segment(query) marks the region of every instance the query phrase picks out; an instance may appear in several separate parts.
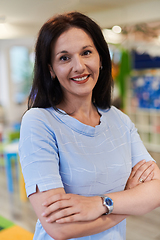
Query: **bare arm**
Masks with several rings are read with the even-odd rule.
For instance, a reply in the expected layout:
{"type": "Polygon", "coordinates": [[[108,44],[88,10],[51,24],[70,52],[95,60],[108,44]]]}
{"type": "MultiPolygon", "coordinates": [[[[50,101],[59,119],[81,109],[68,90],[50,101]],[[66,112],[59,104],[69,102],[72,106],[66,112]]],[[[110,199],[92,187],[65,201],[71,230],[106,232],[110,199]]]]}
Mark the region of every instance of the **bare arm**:
{"type": "Polygon", "coordinates": [[[153,161],[145,162],[147,161],[143,160],[139,162],[132,168],[132,171],[130,175],[126,184],[126,185],[125,189],[127,190],[135,187],[136,186],[140,185],[141,183],[150,181],[150,180],[154,179],[154,173],[155,165],[153,161]]]}
{"type": "Polygon", "coordinates": [[[45,192],[39,192],[38,188],[37,187],[37,192],[34,194],[30,195],[29,199],[43,227],[48,234],[53,238],[57,240],[62,240],[69,239],[75,237],[81,237],[96,234],[100,232],[104,231],[116,225],[127,217],[128,216],[122,215],[102,215],[103,211],[103,207],[101,208],[102,203],[100,197],[95,197],[94,200],[94,212],[98,211],[101,216],[100,217],[95,219],[95,220],[76,222],[60,224],[55,222],[50,223],[45,221],[47,218],[42,216],[42,214],[46,208],[43,204],[45,201],[47,199],[58,194],[59,195],[63,194],[66,195],[63,188],[55,189],[50,190],[45,192]]]}
{"type": "MultiPolygon", "coordinates": [[[[59,195],[54,195],[47,199],[44,205],[47,207],[42,215],[46,217],[48,222],[52,222],[56,221],[60,223],[79,221],[86,221],[93,220],[97,218],[102,215],[106,211],[106,207],[102,207],[102,202],[98,205],[100,198],[96,196],[97,197],[87,197],[81,196],[74,194],[57,194],[59,195]]],[[[147,162],[141,161],[135,165],[131,173],[126,186],[126,191],[142,184],[139,179],[143,179],[143,182],[147,183],[154,178],[154,171],[156,174],[157,166],[151,161],[147,162]]],[[[117,206],[118,206],[118,210],[115,206],[113,213],[118,214],[120,213],[115,211],[121,211],[120,214],[126,214],[126,210],[128,215],[133,214],[131,215],[137,214],[135,210],[131,211],[133,204],[129,199],[131,197],[134,202],[135,197],[132,191],[123,193],[124,192],[113,193],[107,195],[114,199],[117,206]],[[130,202],[127,209],[125,209],[126,205],[125,200],[130,202]],[[119,203],[119,198],[124,201],[117,205],[117,200],[119,203]],[[115,199],[114,198],[118,196],[118,199],[115,199]],[[124,197],[125,195],[125,199],[123,199],[124,197]],[[123,205],[124,207],[122,211],[123,205]]],[[[143,190],[142,192],[142,199],[143,197],[143,190]]],[[[141,199],[141,194],[140,197],[141,199]]]]}
{"type": "MultiPolygon", "coordinates": [[[[59,215],[63,214],[63,210],[66,210],[61,206],[55,206],[55,204],[52,204],[53,198],[58,198],[62,196],[67,199],[70,194],[65,194],[63,187],[60,189],[56,189],[45,192],[39,192],[38,188],[36,193],[31,195],[30,200],[44,228],[48,234],[52,237],[56,239],[66,239],[76,237],[80,237],[95,234],[106,230],[114,226],[120,222],[128,216],[126,215],[122,215],[112,214],[108,216],[105,215],[98,217],[94,220],[89,220],[76,222],[75,223],[72,215],[69,220],[72,223],[59,224],[54,220],[59,219],[59,215]],[[48,210],[49,209],[55,214],[52,214],[53,219],[50,223],[46,217],[41,215],[48,210]],[[49,205],[51,206],[46,208],[47,201],[51,201],[49,205]],[[59,210],[54,211],[53,206],[59,210]]],[[[147,181],[153,177],[153,171],[152,167],[144,165],[143,167],[141,163],[134,167],[131,175],[132,177],[130,178],[132,183],[131,188],[139,184],[139,181],[135,180],[141,176],[147,181]],[[132,179],[134,179],[133,183],[132,179]]],[[[89,212],[91,215],[91,212],[101,215],[106,209],[102,206],[102,203],[100,197],[94,197],[88,198],[84,197],[83,202],[86,202],[82,206],[87,204],[87,209],[90,208],[89,212]],[[86,199],[92,200],[87,203],[86,199]],[[94,207],[94,211],[90,210],[94,207]]],[[[80,200],[75,200],[76,195],[72,194],[74,197],[74,201],[77,201],[75,205],[79,205],[78,201],[80,200]]],[[[87,216],[82,216],[83,220],[87,216]]],[[[130,186],[130,181],[128,183],[130,186]]],[[[59,204],[58,201],[55,202],[59,204]]]]}
{"type": "Polygon", "coordinates": [[[137,215],[141,215],[145,214],[158,207],[160,207],[160,170],[157,165],[157,164],[153,162],[154,168],[154,175],[153,180],[142,183],[131,189],[118,193],[112,193],[108,195],[113,199],[115,203],[113,213],[117,214],[121,214],[123,211],[123,214],[137,215]]]}

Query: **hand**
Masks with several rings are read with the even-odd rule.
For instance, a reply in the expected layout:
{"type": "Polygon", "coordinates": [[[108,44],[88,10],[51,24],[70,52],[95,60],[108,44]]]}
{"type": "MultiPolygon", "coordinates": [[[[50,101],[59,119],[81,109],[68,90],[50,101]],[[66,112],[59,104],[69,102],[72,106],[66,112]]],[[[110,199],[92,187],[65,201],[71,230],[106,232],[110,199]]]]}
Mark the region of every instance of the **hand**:
{"type": "Polygon", "coordinates": [[[138,162],[133,168],[131,173],[129,177],[126,185],[125,190],[133,188],[138,185],[144,183],[142,182],[147,182],[153,179],[154,175],[154,162],[152,161],[146,162],[145,160],[141,160],[143,161],[138,162]]]}
{"type": "Polygon", "coordinates": [[[83,221],[88,221],[97,219],[100,216],[104,213],[104,208],[102,204],[102,200],[101,197],[97,196],[91,197],[87,197],[79,195],[73,194],[67,194],[63,193],[65,194],[57,194],[53,196],[46,200],[46,202],[42,205],[46,207],[46,208],[42,216],[46,217],[46,221],[49,222],[66,223],[70,222],[83,221]]]}

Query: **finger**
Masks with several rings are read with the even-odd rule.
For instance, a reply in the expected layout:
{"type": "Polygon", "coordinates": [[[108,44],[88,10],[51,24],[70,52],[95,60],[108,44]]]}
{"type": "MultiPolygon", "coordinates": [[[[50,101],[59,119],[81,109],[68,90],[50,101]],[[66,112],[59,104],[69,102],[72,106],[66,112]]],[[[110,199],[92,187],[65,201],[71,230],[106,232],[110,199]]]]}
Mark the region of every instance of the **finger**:
{"type": "Polygon", "coordinates": [[[54,195],[50,197],[46,200],[44,200],[46,201],[41,204],[44,206],[48,206],[58,201],[63,200],[69,200],[71,196],[69,195],[71,194],[60,193],[55,195],[54,195]]]}
{"type": "Polygon", "coordinates": [[[135,175],[138,169],[145,163],[146,163],[145,159],[142,160],[135,165],[132,169],[132,171],[129,178],[133,178],[135,175]]]}
{"type": "MultiPolygon", "coordinates": [[[[153,162],[151,161],[147,161],[149,162],[146,162],[139,167],[136,172],[134,176],[137,180],[141,178],[142,174],[151,166],[153,162]]],[[[145,178],[147,177],[146,175],[145,178]]]]}
{"type": "MultiPolygon", "coordinates": [[[[154,169],[154,166],[151,162],[151,165],[148,164],[148,169],[147,167],[142,173],[139,178],[144,180],[145,182],[145,180],[150,174],[154,169]]],[[[147,166],[147,165],[145,166],[146,168],[147,166]]]]}
{"type": "Polygon", "coordinates": [[[154,177],[154,171],[152,171],[145,180],[144,182],[146,182],[151,181],[154,177]]]}
{"type": "Polygon", "coordinates": [[[67,208],[69,209],[66,209],[59,211],[55,214],[50,215],[46,220],[46,222],[51,222],[49,223],[53,222],[58,221],[62,223],[74,221],[79,221],[79,218],[76,216],[79,215],[79,212],[76,212],[76,210],[72,208],[67,208]]]}
{"type": "Polygon", "coordinates": [[[65,223],[69,223],[74,222],[81,221],[80,215],[78,214],[74,215],[72,215],[64,218],[58,219],[55,221],[58,223],[62,223],[60,224],[65,223]]]}
{"type": "Polygon", "coordinates": [[[48,206],[42,214],[42,216],[46,217],[47,216],[48,216],[52,213],[54,213],[59,210],[61,209],[68,208],[72,206],[72,202],[67,200],[60,200],[62,201],[58,201],[48,206]]]}

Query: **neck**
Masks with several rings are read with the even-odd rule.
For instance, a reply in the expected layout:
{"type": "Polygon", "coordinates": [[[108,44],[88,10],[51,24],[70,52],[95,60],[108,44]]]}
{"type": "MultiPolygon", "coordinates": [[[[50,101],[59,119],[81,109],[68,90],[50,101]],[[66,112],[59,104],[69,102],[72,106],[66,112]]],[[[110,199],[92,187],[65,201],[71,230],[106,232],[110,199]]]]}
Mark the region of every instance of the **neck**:
{"type": "Polygon", "coordinates": [[[63,110],[70,115],[72,115],[72,116],[80,111],[81,112],[85,112],[83,113],[89,114],[89,113],[91,110],[93,105],[92,100],[92,96],[89,96],[85,97],[78,97],[70,98],[64,97],[64,99],[57,107],[63,110]]]}
{"type": "Polygon", "coordinates": [[[87,125],[93,126],[94,128],[97,124],[98,126],[100,121],[100,116],[96,108],[93,104],[91,100],[91,99],[87,101],[82,101],[82,99],[78,99],[77,101],[75,100],[71,102],[66,100],[58,105],[57,108],[58,108],[65,111],[66,113],[74,118],[87,125]]]}

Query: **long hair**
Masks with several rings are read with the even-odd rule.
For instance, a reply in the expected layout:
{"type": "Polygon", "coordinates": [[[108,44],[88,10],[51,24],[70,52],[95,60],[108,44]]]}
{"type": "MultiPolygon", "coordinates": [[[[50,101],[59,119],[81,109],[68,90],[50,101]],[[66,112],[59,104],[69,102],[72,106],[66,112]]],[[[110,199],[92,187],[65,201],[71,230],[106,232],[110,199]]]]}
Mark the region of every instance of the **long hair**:
{"type": "Polygon", "coordinates": [[[101,30],[99,26],[91,19],[85,15],[78,12],[72,12],[66,14],[58,15],[48,20],[42,27],[39,32],[36,44],[35,51],[35,58],[34,75],[32,88],[29,96],[28,103],[28,109],[35,107],[45,108],[50,107],[56,108],[56,107],[63,99],[63,93],[61,87],[57,78],[53,80],[51,77],[49,69],[49,65],[51,65],[52,49],[59,36],[70,28],[75,27],[82,29],[89,34],[92,39],[101,59],[103,68],[101,69],[98,80],[93,90],[92,98],[92,102],[98,107],[103,109],[110,108],[111,102],[112,81],[111,70],[111,61],[108,46],[105,40],[101,30]]]}

